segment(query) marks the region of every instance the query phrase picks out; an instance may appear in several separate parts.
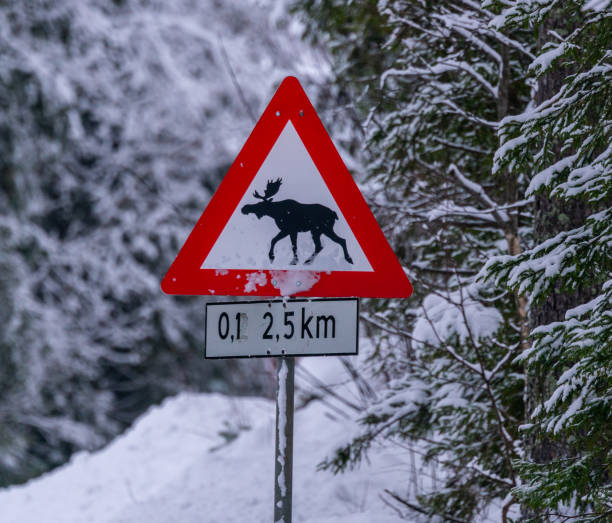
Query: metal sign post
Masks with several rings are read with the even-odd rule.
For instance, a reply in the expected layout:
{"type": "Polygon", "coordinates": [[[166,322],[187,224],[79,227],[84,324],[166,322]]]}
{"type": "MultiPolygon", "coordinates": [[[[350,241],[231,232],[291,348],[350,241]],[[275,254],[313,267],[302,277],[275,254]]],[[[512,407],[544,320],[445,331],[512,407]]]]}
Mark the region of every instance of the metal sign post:
{"type": "Polygon", "coordinates": [[[292,517],[292,481],[293,459],[293,430],[294,408],[294,370],[295,362],[293,357],[282,357],[277,359],[276,423],[275,465],[274,496],[274,523],[291,523],[292,517]]]}

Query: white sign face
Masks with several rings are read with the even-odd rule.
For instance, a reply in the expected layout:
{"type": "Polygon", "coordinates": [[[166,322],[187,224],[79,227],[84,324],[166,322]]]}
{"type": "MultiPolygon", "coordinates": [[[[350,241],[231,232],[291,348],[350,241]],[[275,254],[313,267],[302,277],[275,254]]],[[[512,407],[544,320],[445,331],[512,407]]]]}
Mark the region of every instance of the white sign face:
{"type": "Polygon", "coordinates": [[[316,299],[214,303],[207,303],[206,311],[205,358],[211,358],[300,356],[317,355],[356,355],[358,350],[358,312],[359,302],[357,298],[344,299],[316,299]]]}
{"type": "Polygon", "coordinates": [[[201,267],[207,269],[287,270],[330,271],[374,271],[290,120],[283,130],[201,267]]]}

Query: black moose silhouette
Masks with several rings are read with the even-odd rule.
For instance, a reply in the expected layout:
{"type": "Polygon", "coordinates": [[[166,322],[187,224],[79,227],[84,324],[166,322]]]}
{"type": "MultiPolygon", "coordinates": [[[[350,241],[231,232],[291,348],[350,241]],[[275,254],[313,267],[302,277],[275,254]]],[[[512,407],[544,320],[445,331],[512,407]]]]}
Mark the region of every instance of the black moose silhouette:
{"type": "Polygon", "coordinates": [[[325,235],[342,247],[345,260],[349,263],[353,263],[346,246],[346,240],[336,234],[333,230],[334,224],[338,217],[334,211],[320,204],[304,204],[291,199],[279,201],[272,201],[272,197],[278,192],[283,180],[280,178],[275,181],[269,180],[262,197],[256,190],[252,196],[262,201],[252,204],[244,205],[240,211],[244,214],[254,213],[259,220],[263,215],[273,218],[280,231],[271,241],[269,256],[270,261],[274,261],[274,248],[277,242],[285,237],[290,236],[293,254],[292,265],[298,264],[297,249],[297,237],[299,232],[310,232],[315,246],[315,252],[303,263],[310,264],[322,249],[321,240],[321,234],[325,235]]]}

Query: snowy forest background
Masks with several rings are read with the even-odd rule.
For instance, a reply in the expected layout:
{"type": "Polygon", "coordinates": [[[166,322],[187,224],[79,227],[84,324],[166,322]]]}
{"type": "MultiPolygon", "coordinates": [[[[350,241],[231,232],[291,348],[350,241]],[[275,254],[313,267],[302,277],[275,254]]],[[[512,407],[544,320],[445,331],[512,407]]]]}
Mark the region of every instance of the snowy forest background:
{"type": "Polygon", "coordinates": [[[344,365],[361,390],[361,402],[344,405],[361,430],[320,465],[336,473],[359,464],[373,445],[406,445],[434,466],[438,479],[426,493],[401,484],[382,495],[402,514],[471,522],[494,500],[500,500],[502,522],[514,514],[536,521],[603,521],[612,517],[612,10],[610,0],[359,0],[274,1],[8,0],[0,3],[0,487],[22,482],[65,462],[77,450],[99,448],[125,429],[150,406],[180,391],[218,391],[230,394],[271,396],[274,376],[263,361],[212,363],[201,358],[203,299],[167,297],[158,289],[161,278],[283,76],[298,75],[411,279],[416,292],[409,300],[364,300],[362,323],[368,358],[344,365]]]}

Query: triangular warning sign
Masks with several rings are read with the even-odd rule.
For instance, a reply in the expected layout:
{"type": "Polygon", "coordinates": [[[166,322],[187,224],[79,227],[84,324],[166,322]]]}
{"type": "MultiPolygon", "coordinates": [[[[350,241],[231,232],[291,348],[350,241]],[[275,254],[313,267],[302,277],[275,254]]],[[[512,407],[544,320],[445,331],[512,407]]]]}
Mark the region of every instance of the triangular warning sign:
{"type": "Polygon", "coordinates": [[[276,296],[361,297],[408,297],[412,291],[411,285],[356,185],[297,79],[290,76],[283,81],[162,281],[162,290],[167,294],[200,295],[276,296]]]}

